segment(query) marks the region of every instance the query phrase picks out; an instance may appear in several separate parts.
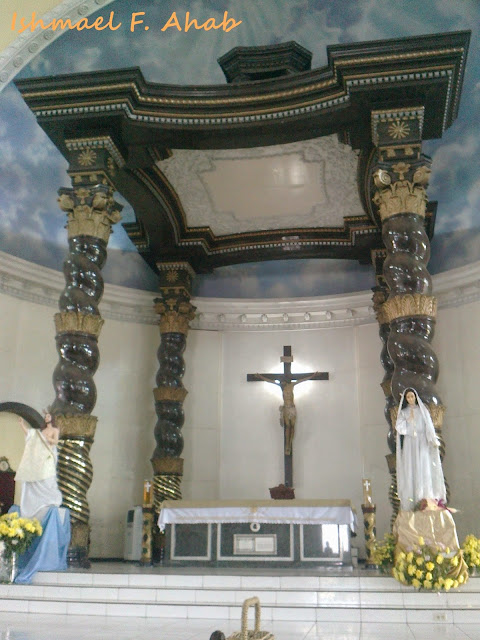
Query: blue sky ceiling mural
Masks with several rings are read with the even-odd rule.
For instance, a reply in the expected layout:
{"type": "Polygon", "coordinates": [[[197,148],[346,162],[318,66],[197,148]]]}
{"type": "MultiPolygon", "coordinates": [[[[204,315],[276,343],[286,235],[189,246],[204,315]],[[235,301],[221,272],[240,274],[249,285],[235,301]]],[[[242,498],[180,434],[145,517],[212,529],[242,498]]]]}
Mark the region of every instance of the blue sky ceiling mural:
{"type": "MultiPolygon", "coordinates": [[[[480,255],[480,179],[478,165],[480,138],[478,131],[480,116],[480,53],[477,28],[480,23],[480,4],[475,0],[302,0],[199,0],[194,2],[183,0],[116,0],[88,18],[91,24],[99,15],[107,17],[114,11],[114,24],[123,23],[119,29],[66,31],[18,74],[20,78],[139,66],[148,81],[170,84],[225,84],[225,79],[216,59],[236,46],[266,45],[293,40],[313,52],[312,68],[326,65],[326,45],[473,29],[458,118],[440,141],[426,141],[424,151],[434,159],[428,197],[439,202],[430,266],[431,273],[436,273],[477,261],[480,255]],[[180,31],[174,27],[162,31],[174,10],[183,27],[186,11],[200,23],[212,18],[219,25],[226,14],[242,24],[227,32],[222,29],[180,31]],[[144,21],[150,28],[130,30],[132,12],[145,11],[144,21]]],[[[58,187],[69,186],[66,162],[40,128],[12,83],[0,95],[0,250],[60,270],[66,248],[65,220],[56,202],[58,187]]],[[[290,297],[345,293],[369,288],[374,282],[373,269],[348,260],[296,260],[222,267],[212,274],[198,277],[194,293],[198,295],[238,297],[290,297]]],[[[106,282],[156,291],[156,278],[137,253],[121,226],[117,225],[109,245],[109,257],[104,272],[106,282]]],[[[125,205],[123,222],[134,220],[133,212],[125,202],[118,198],[125,205]]]]}

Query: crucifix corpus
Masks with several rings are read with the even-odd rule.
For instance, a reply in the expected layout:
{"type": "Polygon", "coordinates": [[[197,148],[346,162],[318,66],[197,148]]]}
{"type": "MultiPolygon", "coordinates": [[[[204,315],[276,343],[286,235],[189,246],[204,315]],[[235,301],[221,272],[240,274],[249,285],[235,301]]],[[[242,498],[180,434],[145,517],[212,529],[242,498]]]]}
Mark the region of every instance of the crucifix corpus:
{"type": "Polygon", "coordinates": [[[281,416],[281,421],[284,431],[284,465],[285,487],[292,488],[293,484],[292,445],[294,435],[296,419],[296,408],[294,402],[294,386],[303,382],[310,380],[329,380],[329,372],[296,373],[291,373],[291,364],[293,361],[291,346],[283,346],[283,356],[279,359],[283,363],[284,373],[262,373],[247,374],[247,382],[255,382],[262,381],[275,384],[281,388],[283,396],[283,404],[280,408],[281,416]]]}

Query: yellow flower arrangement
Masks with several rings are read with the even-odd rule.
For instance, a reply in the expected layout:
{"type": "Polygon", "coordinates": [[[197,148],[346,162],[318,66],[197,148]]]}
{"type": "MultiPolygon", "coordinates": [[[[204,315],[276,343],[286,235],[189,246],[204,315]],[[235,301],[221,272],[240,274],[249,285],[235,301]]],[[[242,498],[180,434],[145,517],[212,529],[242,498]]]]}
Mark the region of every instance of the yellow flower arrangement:
{"type": "Polygon", "coordinates": [[[17,512],[13,512],[0,516],[0,541],[4,542],[5,557],[9,558],[14,553],[23,554],[33,541],[34,538],[42,534],[42,527],[40,523],[37,519],[20,518],[17,512]]]}
{"type": "MultiPolygon", "coordinates": [[[[407,552],[401,551],[397,553],[393,564],[392,573],[393,577],[404,584],[410,585],[417,589],[432,590],[436,591],[443,590],[448,591],[456,588],[460,585],[465,583],[468,578],[468,573],[463,557],[463,551],[452,552],[448,549],[442,550],[437,547],[431,547],[425,543],[422,537],[418,542],[416,548],[407,552]]],[[[470,550],[478,543],[478,558],[480,564],[480,540],[469,540],[470,550]]]]}
{"type": "Polygon", "coordinates": [[[394,562],[395,541],[393,534],[386,534],[383,540],[375,542],[371,557],[372,563],[378,566],[383,573],[391,573],[394,562]]]}
{"type": "Polygon", "coordinates": [[[468,567],[470,573],[472,573],[476,567],[480,567],[480,539],[471,534],[466,536],[462,546],[463,556],[466,563],[468,567]]]}

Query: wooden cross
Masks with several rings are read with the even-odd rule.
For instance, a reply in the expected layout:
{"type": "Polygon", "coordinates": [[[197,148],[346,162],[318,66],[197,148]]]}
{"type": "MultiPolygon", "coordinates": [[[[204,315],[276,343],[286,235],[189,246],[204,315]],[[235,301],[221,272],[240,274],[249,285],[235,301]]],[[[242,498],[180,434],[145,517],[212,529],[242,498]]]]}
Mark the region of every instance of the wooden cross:
{"type": "Polygon", "coordinates": [[[300,373],[291,373],[291,364],[293,361],[291,346],[283,346],[283,356],[279,359],[283,363],[284,373],[247,374],[247,382],[252,382],[263,381],[278,385],[282,390],[284,404],[281,408],[282,412],[282,419],[284,430],[284,471],[285,481],[284,483],[286,487],[293,487],[292,440],[293,440],[296,417],[296,409],[294,403],[294,395],[293,391],[295,385],[308,380],[328,380],[330,375],[326,372],[300,373]]]}

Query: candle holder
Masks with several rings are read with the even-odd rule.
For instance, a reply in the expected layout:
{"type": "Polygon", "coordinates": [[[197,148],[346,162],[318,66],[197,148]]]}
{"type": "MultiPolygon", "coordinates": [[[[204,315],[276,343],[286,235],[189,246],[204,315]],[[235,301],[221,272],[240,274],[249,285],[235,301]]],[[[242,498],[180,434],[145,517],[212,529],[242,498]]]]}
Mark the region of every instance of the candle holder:
{"type": "Polygon", "coordinates": [[[373,559],[376,542],[376,506],[373,502],[371,492],[371,483],[369,479],[363,479],[363,495],[364,493],[363,503],[361,506],[364,518],[364,532],[366,547],[366,567],[368,568],[377,566],[373,559]]]}

